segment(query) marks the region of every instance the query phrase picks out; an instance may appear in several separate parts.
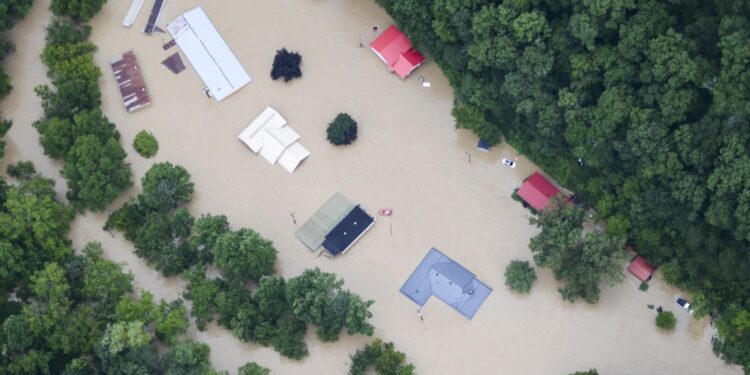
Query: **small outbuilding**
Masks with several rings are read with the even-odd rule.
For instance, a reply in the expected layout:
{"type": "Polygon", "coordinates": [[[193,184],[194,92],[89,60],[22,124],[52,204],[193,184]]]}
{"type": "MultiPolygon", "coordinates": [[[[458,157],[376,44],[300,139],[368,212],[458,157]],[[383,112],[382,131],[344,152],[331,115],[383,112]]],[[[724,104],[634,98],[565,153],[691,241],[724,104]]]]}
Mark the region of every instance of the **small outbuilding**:
{"type": "Polygon", "coordinates": [[[646,282],[650,280],[654,271],[654,268],[646,259],[639,255],[636,255],[634,259],[631,262],[627,270],[636,277],[643,282],[646,282]]]}
{"type": "Polygon", "coordinates": [[[488,142],[482,138],[479,138],[477,145],[477,149],[480,151],[485,152],[489,152],[490,146],[488,142]]]}
{"type": "Polygon", "coordinates": [[[418,51],[414,50],[411,43],[406,35],[395,26],[391,25],[379,36],[370,45],[375,54],[389,67],[390,71],[395,72],[399,77],[403,79],[424,62],[424,57],[418,51]]]}
{"type": "Polygon", "coordinates": [[[525,181],[516,194],[537,211],[542,211],[548,204],[551,199],[562,192],[558,189],[542,175],[537,171],[528,178],[525,181]]]}
{"type": "Polygon", "coordinates": [[[361,205],[355,204],[340,193],[336,193],[296,231],[295,236],[312,251],[317,251],[321,246],[334,256],[346,253],[374,224],[375,218],[367,213],[361,205]]]}

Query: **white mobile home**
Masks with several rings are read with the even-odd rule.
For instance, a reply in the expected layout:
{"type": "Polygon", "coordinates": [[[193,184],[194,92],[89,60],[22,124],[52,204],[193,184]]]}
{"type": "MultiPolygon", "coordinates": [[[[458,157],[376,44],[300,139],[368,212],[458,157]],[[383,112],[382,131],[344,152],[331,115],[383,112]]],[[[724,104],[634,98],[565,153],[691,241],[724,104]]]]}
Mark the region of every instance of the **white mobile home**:
{"type": "Polygon", "coordinates": [[[250,77],[222,38],[201,7],[199,7],[185,13],[167,26],[168,30],[181,50],[194,68],[216,101],[222,100],[250,82],[250,77]]]}

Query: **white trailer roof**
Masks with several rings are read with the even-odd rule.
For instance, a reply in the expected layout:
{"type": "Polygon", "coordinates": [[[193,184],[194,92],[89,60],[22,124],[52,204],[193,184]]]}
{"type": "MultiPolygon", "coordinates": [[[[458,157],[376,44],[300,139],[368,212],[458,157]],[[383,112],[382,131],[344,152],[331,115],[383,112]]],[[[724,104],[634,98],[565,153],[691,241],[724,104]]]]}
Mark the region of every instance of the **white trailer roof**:
{"type": "Polygon", "coordinates": [[[206,86],[210,91],[215,100],[220,101],[233,93],[250,82],[251,79],[200,6],[183,14],[166,27],[177,44],[201,78],[206,86]]]}
{"type": "Polygon", "coordinates": [[[133,24],[142,7],[145,0],[132,0],[131,5],[123,21],[122,25],[125,27],[130,28],[133,24]]]}

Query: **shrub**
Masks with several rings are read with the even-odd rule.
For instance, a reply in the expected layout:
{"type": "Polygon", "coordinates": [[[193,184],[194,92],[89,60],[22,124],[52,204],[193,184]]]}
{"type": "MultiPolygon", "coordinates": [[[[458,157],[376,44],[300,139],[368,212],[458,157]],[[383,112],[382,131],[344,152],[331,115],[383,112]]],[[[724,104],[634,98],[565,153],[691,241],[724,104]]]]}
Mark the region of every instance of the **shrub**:
{"type": "Polygon", "coordinates": [[[513,260],[506,268],[505,275],[506,280],[505,283],[507,285],[513,290],[519,293],[529,293],[533,283],[536,279],[536,275],[534,270],[530,265],[528,261],[513,260]]]}
{"type": "Polygon", "coordinates": [[[238,375],[266,375],[270,374],[270,370],[259,365],[254,362],[250,362],[243,366],[238,369],[238,375]]]}
{"type": "Polygon", "coordinates": [[[19,180],[30,180],[37,172],[32,161],[21,161],[15,164],[8,165],[6,171],[8,175],[15,178],[19,180]]]}
{"type": "Polygon", "coordinates": [[[645,282],[642,282],[639,286],[639,290],[644,292],[648,290],[649,288],[649,284],[645,282]]]}
{"type": "Polygon", "coordinates": [[[133,147],[142,157],[149,158],[155,155],[158,150],[158,142],[154,136],[149,132],[142,130],[136,136],[133,142],[133,147]]]}
{"type": "Polygon", "coordinates": [[[660,328],[667,330],[673,330],[676,324],[676,319],[671,311],[663,311],[659,312],[656,318],[656,325],[660,328]]]}
{"type": "Polygon", "coordinates": [[[352,119],[347,113],[339,113],[336,117],[329,125],[327,129],[327,140],[334,145],[347,145],[357,139],[357,122],[352,119]]]}
{"type": "Polygon", "coordinates": [[[285,82],[287,82],[295,78],[300,78],[302,74],[300,67],[302,59],[301,55],[296,52],[288,52],[284,47],[280,50],[278,50],[273,63],[271,74],[271,78],[274,80],[283,77],[285,82]]]}
{"type": "Polygon", "coordinates": [[[1,122],[0,120],[0,157],[1,159],[4,155],[5,147],[5,141],[2,139],[9,130],[12,124],[10,121],[6,120],[2,120],[1,122]]]}

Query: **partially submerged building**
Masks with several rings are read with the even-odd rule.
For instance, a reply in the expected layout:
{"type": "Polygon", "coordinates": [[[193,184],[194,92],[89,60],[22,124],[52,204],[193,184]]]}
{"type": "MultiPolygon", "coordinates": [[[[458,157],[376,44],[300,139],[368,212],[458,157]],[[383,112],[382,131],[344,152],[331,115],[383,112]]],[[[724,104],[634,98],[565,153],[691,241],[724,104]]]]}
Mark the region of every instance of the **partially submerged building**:
{"type": "Polygon", "coordinates": [[[164,0],[154,0],[154,3],[148,19],[147,24],[143,31],[148,35],[152,34],[156,30],[158,29],[157,24],[162,12],[164,5],[164,0]]]}
{"type": "Polygon", "coordinates": [[[476,278],[474,274],[435,248],[432,248],[426,255],[402,286],[400,292],[420,306],[424,306],[432,295],[443,301],[468,319],[472,319],[483,303],[493,290],[476,278]]]}
{"type": "Polygon", "coordinates": [[[537,211],[541,211],[546,208],[550,200],[562,192],[558,189],[548,180],[537,171],[525,180],[523,184],[515,194],[537,211]]]}
{"type": "Polygon", "coordinates": [[[654,268],[646,259],[639,255],[636,255],[633,259],[628,267],[628,271],[641,281],[646,282],[650,280],[653,274],[654,268]]]}
{"type": "Polygon", "coordinates": [[[391,25],[379,36],[370,45],[373,51],[389,68],[389,70],[396,73],[399,77],[403,79],[424,62],[424,56],[414,49],[407,36],[395,26],[391,25]]]}
{"type": "Polygon", "coordinates": [[[133,51],[129,51],[111,59],[110,64],[113,71],[114,77],[120,91],[124,106],[128,112],[132,112],[148,106],[151,104],[150,98],[140,69],[133,51]]]}
{"type": "Polygon", "coordinates": [[[170,23],[167,28],[174,40],[202,80],[206,88],[216,101],[221,101],[247,84],[252,80],[214,26],[202,8],[198,7],[187,12],[170,23]]]}
{"type": "Polygon", "coordinates": [[[360,204],[354,204],[340,193],[336,193],[302,225],[294,235],[313,252],[322,247],[334,256],[346,253],[374,224],[375,220],[360,204]]]}

